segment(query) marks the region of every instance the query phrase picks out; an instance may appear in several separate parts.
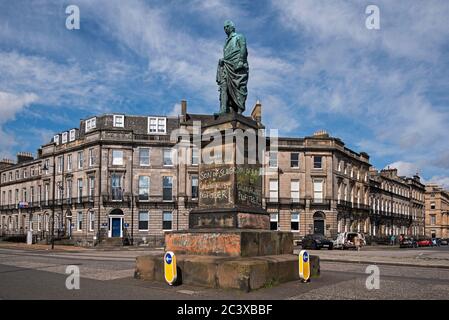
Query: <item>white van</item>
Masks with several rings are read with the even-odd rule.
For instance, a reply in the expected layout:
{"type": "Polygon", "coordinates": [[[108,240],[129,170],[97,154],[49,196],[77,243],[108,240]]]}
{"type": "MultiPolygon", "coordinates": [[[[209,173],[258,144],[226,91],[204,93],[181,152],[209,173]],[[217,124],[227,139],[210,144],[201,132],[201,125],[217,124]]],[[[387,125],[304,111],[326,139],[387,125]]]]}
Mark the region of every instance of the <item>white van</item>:
{"type": "Polygon", "coordinates": [[[336,249],[346,249],[355,248],[354,239],[357,235],[360,240],[361,246],[365,246],[366,242],[364,234],[356,232],[344,232],[338,234],[336,240],[334,240],[333,248],[336,249]]]}

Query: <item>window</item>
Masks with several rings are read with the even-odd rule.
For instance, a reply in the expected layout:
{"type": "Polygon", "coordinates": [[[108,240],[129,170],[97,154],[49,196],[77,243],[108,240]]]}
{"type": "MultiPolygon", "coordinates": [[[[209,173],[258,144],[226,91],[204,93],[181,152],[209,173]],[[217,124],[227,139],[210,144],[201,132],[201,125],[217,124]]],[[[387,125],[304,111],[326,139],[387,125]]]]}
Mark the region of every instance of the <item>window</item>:
{"type": "Polygon", "coordinates": [[[269,167],[272,168],[277,168],[278,164],[278,153],[273,151],[270,151],[269,154],[269,167]]]}
{"type": "Polygon", "coordinates": [[[88,180],[89,184],[88,194],[89,200],[90,201],[92,202],[94,200],[95,192],[95,177],[93,176],[89,176],[88,180]]]}
{"type": "Polygon", "coordinates": [[[70,153],[67,157],[67,171],[71,171],[72,169],[72,156],[70,153]]]}
{"type": "Polygon", "coordinates": [[[138,227],[139,231],[147,231],[149,228],[149,215],[148,211],[139,211],[139,216],[138,227]]]}
{"type": "Polygon", "coordinates": [[[64,192],[61,180],[60,182],[57,182],[56,187],[56,191],[57,199],[62,201],[64,192]]]}
{"type": "Polygon", "coordinates": [[[148,133],[151,134],[165,134],[166,132],[166,118],[156,117],[149,117],[148,120],[148,133]]]}
{"type": "Polygon", "coordinates": [[[434,215],[430,215],[430,223],[431,225],[435,225],[436,223],[436,216],[434,215]]]}
{"type": "Polygon", "coordinates": [[[139,160],[140,166],[149,166],[150,164],[150,149],[148,148],[140,148],[139,151],[139,160]]]}
{"type": "Polygon", "coordinates": [[[165,230],[171,230],[172,228],[172,223],[173,215],[171,211],[163,211],[163,222],[162,229],[165,230]]]}
{"type": "Polygon", "coordinates": [[[63,132],[62,134],[61,143],[63,144],[67,143],[68,139],[68,132],[63,132]]]}
{"type": "Polygon", "coordinates": [[[83,151],[79,151],[81,152],[78,152],[78,169],[82,169],[83,167],[84,160],[83,157],[84,159],[83,155],[83,151]]]}
{"type": "Polygon", "coordinates": [[[60,173],[64,172],[63,171],[64,161],[63,156],[59,156],[61,157],[58,157],[58,168],[57,172],[60,173]]]}
{"type": "Polygon", "coordinates": [[[300,189],[299,180],[291,180],[291,198],[293,202],[299,202],[300,195],[299,190],[300,189]]]}
{"type": "Polygon", "coordinates": [[[9,181],[12,181],[13,180],[13,176],[12,172],[9,172],[9,181]]]}
{"type": "Polygon", "coordinates": [[[89,214],[89,231],[94,231],[95,229],[95,213],[94,211],[90,211],[89,214]]]}
{"type": "Polygon", "coordinates": [[[44,189],[44,200],[46,205],[48,205],[49,195],[49,184],[45,184],[44,189]]]}
{"type": "Polygon", "coordinates": [[[141,200],[145,201],[149,200],[150,184],[150,177],[148,176],[139,176],[138,189],[139,187],[139,200],[141,200]]]}
{"type": "Polygon", "coordinates": [[[94,165],[95,163],[95,158],[94,149],[92,148],[93,149],[89,149],[89,165],[90,167],[94,165]]]}
{"type": "Polygon", "coordinates": [[[300,216],[299,213],[295,212],[291,213],[291,231],[299,231],[299,220],[300,216]]]}
{"type": "Polygon", "coordinates": [[[294,168],[299,168],[299,153],[295,152],[294,152],[290,154],[291,167],[294,168]]]}
{"type": "Polygon", "coordinates": [[[313,181],[314,195],[314,202],[321,203],[323,200],[323,180],[319,179],[317,179],[313,181]]]}
{"type": "Polygon", "coordinates": [[[17,181],[20,177],[20,174],[18,170],[16,170],[15,174],[15,178],[17,181]]]}
{"type": "Polygon", "coordinates": [[[46,176],[49,172],[49,159],[46,159],[45,161],[44,168],[46,168],[45,171],[46,176]]]}
{"type": "Polygon", "coordinates": [[[96,117],[86,120],[85,125],[85,132],[88,132],[96,128],[96,117]]]}
{"type": "Polygon", "coordinates": [[[124,115],[114,115],[113,118],[113,126],[116,127],[120,127],[124,128],[124,115]]]}
{"type": "Polygon", "coordinates": [[[35,176],[35,168],[33,165],[30,170],[32,178],[33,177],[35,176]]]}
{"type": "Polygon", "coordinates": [[[69,140],[70,142],[75,141],[76,137],[76,131],[75,129],[71,129],[69,133],[69,140]]]}
{"type": "Polygon", "coordinates": [[[433,201],[430,205],[430,206],[433,211],[436,207],[436,206],[434,202],[433,201]]]}
{"type": "Polygon", "coordinates": [[[77,217],[77,230],[80,231],[82,230],[83,214],[82,212],[78,212],[77,217]]]}
{"type": "Polygon", "coordinates": [[[191,178],[191,195],[193,199],[197,199],[198,197],[198,176],[196,175],[192,175],[191,178]]]}
{"type": "Polygon", "coordinates": [[[27,169],[23,169],[23,177],[25,180],[28,176],[28,174],[27,169]]]}
{"type": "Polygon", "coordinates": [[[198,148],[192,148],[192,155],[191,164],[194,165],[198,165],[199,163],[199,152],[198,148]]]}
{"type": "Polygon", "coordinates": [[[270,216],[270,230],[274,230],[277,231],[278,229],[278,213],[271,213],[270,216]]]}
{"type": "Polygon", "coordinates": [[[164,176],[163,179],[163,200],[167,201],[171,201],[172,199],[172,177],[170,176],[164,176]]]}
{"type": "Polygon", "coordinates": [[[270,202],[277,202],[278,200],[278,180],[276,179],[270,179],[269,184],[269,188],[270,202]]]}
{"type": "Polygon", "coordinates": [[[122,183],[122,176],[114,173],[111,177],[111,188],[112,200],[115,201],[121,201],[123,196],[122,191],[121,185],[122,183]]]}
{"type": "Polygon", "coordinates": [[[67,180],[67,197],[68,203],[71,203],[72,193],[72,180],[67,180]]]}
{"type": "Polygon", "coordinates": [[[83,195],[83,183],[82,179],[78,179],[77,182],[77,195],[78,203],[80,203],[83,195]]]}
{"type": "Polygon", "coordinates": [[[123,165],[123,151],[121,150],[113,150],[112,153],[112,165],[123,165]]]}
{"type": "Polygon", "coordinates": [[[41,231],[42,218],[40,214],[37,216],[37,227],[38,231],[41,231]]]}
{"type": "Polygon", "coordinates": [[[163,165],[166,166],[172,166],[173,164],[172,158],[173,150],[170,148],[166,148],[164,149],[163,150],[163,165]]]}
{"type": "Polygon", "coordinates": [[[55,135],[53,138],[53,142],[57,145],[59,145],[59,135],[55,135]]]}
{"type": "Polygon", "coordinates": [[[322,156],[314,156],[314,169],[322,169],[322,156]]]}

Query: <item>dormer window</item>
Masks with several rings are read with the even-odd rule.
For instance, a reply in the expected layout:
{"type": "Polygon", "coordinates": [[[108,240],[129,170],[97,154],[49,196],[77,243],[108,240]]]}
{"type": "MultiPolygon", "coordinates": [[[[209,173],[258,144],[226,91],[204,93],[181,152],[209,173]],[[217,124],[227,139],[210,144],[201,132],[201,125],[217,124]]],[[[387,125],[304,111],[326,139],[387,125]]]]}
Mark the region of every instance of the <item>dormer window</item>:
{"type": "Polygon", "coordinates": [[[113,126],[115,127],[119,127],[124,128],[124,115],[114,115],[113,118],[113,126]]]}
{"type": "Polygon", "coordinates": [[[67,132],[63,132],[62,135],[61,143],[63,144],[67,143],[68,139],[68,134],[67,132]]]}
{"type": "Polygon", "coordinates": [[[86,120],[85,125],[85,131],[88,132],[96,128],[96,117],[86,120]]]}
{"type": "Polygon", "coordinates": [[[59,135],[55,135],[53,139],[53,142],[57,145],[59,145],[60,141],[59,143],[59,135]]]}
{"type": "Polygon", "coordinates": [[[166,132],[166,118],[164,117],[149,117],[148,120],[148,133],[151,134],[165,134],[166,132]]]}
{"type": "Polygon", "coordinates": [[[76,131],[75,129],[71,129],[69,133],[69,140],[70,142],[75,141],[76,137],[76,131]]]}

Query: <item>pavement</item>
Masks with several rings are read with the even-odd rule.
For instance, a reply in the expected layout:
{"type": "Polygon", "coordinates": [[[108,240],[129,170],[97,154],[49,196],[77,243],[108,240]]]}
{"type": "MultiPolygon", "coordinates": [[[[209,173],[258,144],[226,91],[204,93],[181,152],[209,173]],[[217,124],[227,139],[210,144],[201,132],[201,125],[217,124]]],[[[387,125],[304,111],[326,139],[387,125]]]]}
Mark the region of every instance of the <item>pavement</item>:
{"type": "MultiPolygon", "coordinates": [[[[418,267],[435,268],[440,268],[449,269],[449,246],[413,248],[403,248],[387,246],[383,247],[364,247],[361,251],[349,250],[308,250],[311,254],[318,255],[321,261],[333,262],[352,263],[379,264],[385,265],[418,267]]],[[[297,249],[294,253],[298,253],[301,249],[297,249]]]]}
{"type": "MultiPolygon", "coordinates": [[[[246,293],[236,290],[221,290],[184,285],[171,287],[163,283],[133,279],[135,257],[139,255],[160,254],[161,250],[152,250],[148,249],[99,251],[91,249],[79,251],[53,251],[37,249],[7,248],[0,247],[0,299],[131,299],[181,299],[185,300],[194,299],[199,300],[216,299],[235,300],[242,299],[255,300],[278,299],[300,300],[333,299],[449,299],[449,270],[417,266],[394,266],[378,264],[380,289],[369,290],[366,285],[369,275],[366,268],[370,265],[359,261],[353,262],[321,261],[321,276],[307,284],[295,281],[246,293]],[[68,290],[65,285],[68,275],[65,271],[68,265],[75,265],[80,268],[80,290],[68,290]]],[[[391,257],[396,254],[411,255],[398,250],[368,250],[361,253],[368,255],[391,257]],[[388,251],[392,255],[384,254],[388,251]]],[[[414,255],[423,249],[428,254],[439,256],[449,252],[446,248],[424,248],[415,250],[414,255]]],[[[349,257],[358,252],[328,251],[312,252],[317,254],[336,255],[343,253],[349,257]]]]}

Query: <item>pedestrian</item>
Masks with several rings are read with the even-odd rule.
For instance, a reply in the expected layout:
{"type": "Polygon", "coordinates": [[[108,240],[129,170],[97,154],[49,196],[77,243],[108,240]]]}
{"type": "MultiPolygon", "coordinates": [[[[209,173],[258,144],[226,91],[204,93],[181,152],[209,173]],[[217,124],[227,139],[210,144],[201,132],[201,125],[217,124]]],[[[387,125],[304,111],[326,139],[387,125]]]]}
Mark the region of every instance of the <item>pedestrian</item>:
{"type": "Polygon", "coordinates": [[[360,251],[361,241],[358,235],[357,234],[354,238],[354,244],[357,251],[360,251]]]}

